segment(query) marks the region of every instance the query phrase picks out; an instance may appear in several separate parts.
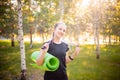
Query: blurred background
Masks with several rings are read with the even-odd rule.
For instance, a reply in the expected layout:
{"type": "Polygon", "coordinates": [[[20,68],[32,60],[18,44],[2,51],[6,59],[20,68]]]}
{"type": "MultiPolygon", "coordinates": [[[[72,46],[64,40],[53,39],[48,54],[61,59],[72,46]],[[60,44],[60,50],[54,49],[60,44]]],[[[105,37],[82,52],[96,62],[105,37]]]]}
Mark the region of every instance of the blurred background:
{"type": "Polygon", "coordinates": [[[34,68],[30,66],[31,61],[30,57],[31,53],[35,51],[40,49],[41,44],[46,41],[51,39],[52,34],[52,30],[54,26],[57,22],[62,21],[67,25],[67,31],[65,36],[63,40],[69,44],[70,48],[70,53],[74,52],[75,44],[78,43],[81,45],[81,51],[76,60],[72,63],[68,64],[68,68],[67,66],[68,72],[69,80],[120,80],[120,25],[120,0],[1,0],[0,3],[0,80],[20,80],[20,73],[21,69],[25,68],[26,71],[27,68],[27,74],[28,74],[27,78],[30,80],[43,80],[43,73],[45,72],[34,68]],[[25,62],[25,66],[21,66],[19,65],[25,62]],[[23,47],[24,48],[20,49],[19,45],[22,45],[23,47]],[[23,55],[21,58],[24,62],[20,61],[20,56],[23,55]],[[23,54],[20,54],[20,51],[23,51],[23,54]],[[23,38],[25,43],[25,44],[23,42],[22,44],[23,38]],[[24,59],[25,54],[26,55],[26,59],[24,59]]]}
{"type": "MultiPolygon", "coordinates": [[[[99,38],[99,42],[100,44],[104,44],[119,43],[120,41],[120,0],[28,0],[22,0],[22,17],[23,21],[24,39],[25,41],[38,42],[43,42],[51,38],[51,31],[54,26],[56,22],[61,21],[65,22],[68,28],[67,29],[67,33],[65,38],[63,39],[67,42],[76,42],[76,41],[82,44],[88,43],[89,44],[94,44],[96,41],[96,37],[99,38]]],[[[18,15],[17,4],[18,6],[17,0],[4,0],[0,1],[0,39],[12,39],[10,40],[14,42],[14,40],[19,40],[18,36],[17,27],[18,22],[18,18],[17,13],[18,15]]]]}

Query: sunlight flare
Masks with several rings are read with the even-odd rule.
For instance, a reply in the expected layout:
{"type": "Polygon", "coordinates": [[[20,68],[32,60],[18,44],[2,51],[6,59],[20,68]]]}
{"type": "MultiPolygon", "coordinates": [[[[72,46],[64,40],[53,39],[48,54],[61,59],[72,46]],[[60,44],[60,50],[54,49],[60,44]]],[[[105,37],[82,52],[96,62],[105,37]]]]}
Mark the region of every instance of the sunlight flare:
{"type": "Polygon", "coordinates": [[[82,7],[87,7],[89,5],[89,1],[91,0],[82,0],[81,8],[82,7]]]}

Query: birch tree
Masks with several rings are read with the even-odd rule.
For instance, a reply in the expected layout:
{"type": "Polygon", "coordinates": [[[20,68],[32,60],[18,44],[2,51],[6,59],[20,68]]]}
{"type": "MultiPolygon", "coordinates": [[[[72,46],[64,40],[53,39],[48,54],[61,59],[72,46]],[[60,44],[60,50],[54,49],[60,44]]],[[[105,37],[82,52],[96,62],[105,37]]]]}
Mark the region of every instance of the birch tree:
{"type": "Polygon", "coordinates": [[[97,3],[101,3],[99,1],[101,0],[96,1],[96,0],[94,2],[94,7],[95,5],[94,10],[94,24],[93,22],[94,26],[94,43],[96,47],[96,58],[99,59],[100,57],[100,48],[99,45],[100,47],[99,42],[99,34],[100,20],[100,4],[97,3]]]}
{"type": "Polygon", "coordinates": [[[20,48],[21,62],[21,76],[20,80],[26,80],[26,62],[25,59],[26,61],[25,56],[25,49],[23,37],[23,33],[22,20],[22,12],[21,7],[22,9],[22,4],[21,0],[17,0],[18,4],[18,30],[19,40],[20,48]]]}
{"type": "Polygon", "coordinates": [[[64,20],[63,19],[64,13],[64,4],[63,0],[59,0],[59,4],[60,16],[60,21],[64,20]]]}

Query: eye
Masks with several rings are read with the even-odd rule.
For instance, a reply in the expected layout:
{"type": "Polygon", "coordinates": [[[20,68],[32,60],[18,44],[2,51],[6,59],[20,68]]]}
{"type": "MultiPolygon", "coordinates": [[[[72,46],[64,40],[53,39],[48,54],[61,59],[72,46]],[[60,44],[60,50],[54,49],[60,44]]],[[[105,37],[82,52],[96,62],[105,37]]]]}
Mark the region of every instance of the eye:
{"type": "Polygon", "coordinates": [[[63,31],[64,32],[66,32],[65,28],[63,31]]]}
{"type": "Polygon", "coordinates": [[[59,27],[58,30],[63,31],[61,32],[66,32],[66,29],[59,27]]]}
{"type": "Polygon", "coordinates": [[[59,28],[59,30],[62,30],[62,28],[59,28]]]}

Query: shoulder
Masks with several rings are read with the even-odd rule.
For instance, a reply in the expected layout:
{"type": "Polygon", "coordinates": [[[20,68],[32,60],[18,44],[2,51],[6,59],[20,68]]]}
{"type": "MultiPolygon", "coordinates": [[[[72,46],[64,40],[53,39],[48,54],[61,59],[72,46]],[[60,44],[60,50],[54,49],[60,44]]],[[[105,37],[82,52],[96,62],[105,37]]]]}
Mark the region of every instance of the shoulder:
{"type": "Polygon", "coordinates": [[[49,40],[44,42],[43,43],[43,44],[48,43],[50,44],[51,42],[51,40],[49,40]]]}
{"type": "Polygon", "coordinates": [[[67,43],[62,41],[62,44],[67,45],[69,45],[67,43]]]}
{"type": "Polygon", "coordinates": [[[65,47],[66,51],[66,53],[69,49],[69,47],[67,43],[63,42],[62,42],[65,47]]]}
{"type": "Polygon", "coordinates": [[[62,42],[63,45],[67,47],[68,47],[68,43],[64,42],[62,42]]]}

